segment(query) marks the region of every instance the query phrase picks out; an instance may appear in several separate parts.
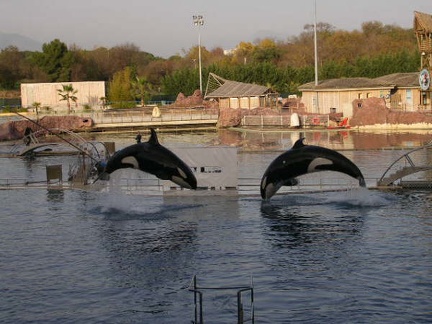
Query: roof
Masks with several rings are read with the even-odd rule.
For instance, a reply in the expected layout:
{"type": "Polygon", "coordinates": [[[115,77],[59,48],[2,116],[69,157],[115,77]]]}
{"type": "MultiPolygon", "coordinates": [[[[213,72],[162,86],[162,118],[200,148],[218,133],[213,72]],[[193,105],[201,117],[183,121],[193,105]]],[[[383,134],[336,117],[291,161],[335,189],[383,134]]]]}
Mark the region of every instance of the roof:
{"type": "Polygon", "coordinates": [[[422,31],[426,33],[432,33],[432,15],[416,11],[414,11],[414,30],[417,31],[422,31]]]}
{"type": "Polygon", "coordinates": [[[418,87],[419,85],[419,72],[412,72],[410,73],[396,73],[383,76],[374,79],[374,80],[378,80],[382,82],[387,82],[395,84],[396,87],[418,87]]]}
{"type": "Polygon", "coordinates": [[[323,80],[319,82],[317,86],[315,86],[315,82],[311,82],[301,85],[299,88],[300,91],[311,90],[317,90],[338,89],[342,90],[343,89],[374,88],[387,88],[389,89],[395,86],[394,82],[383,80],[362,77],[358,78],[343,78],[323,80]]]}
{"type": "Polygon", "coordinates": [[[222,78],[210,72],[209,83],[213,80],[213,86],[214,90],[209,93],[205,95],[205,98],[223,98],[240,97],[244,97],[263,96],[270,93],[276,93],[270,88],[265,86],[254,84],[240,82],[228,80],[222,78]]]}

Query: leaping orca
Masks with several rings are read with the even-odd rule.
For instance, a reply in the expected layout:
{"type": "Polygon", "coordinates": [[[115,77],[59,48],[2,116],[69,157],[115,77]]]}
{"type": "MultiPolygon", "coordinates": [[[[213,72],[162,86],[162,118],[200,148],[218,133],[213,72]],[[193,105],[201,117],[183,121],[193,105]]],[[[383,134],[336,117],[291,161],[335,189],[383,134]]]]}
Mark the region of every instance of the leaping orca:
{"type": "Polygon", "coordinates": [[[262,178],[260,187],[261,197],[267,200],[271,198],[282,186],[292,186],[298,183],[297,177],[309,173],[323,171],[335,171],[344,173],[359,180],[359,185],[365,188],[366,184],[363,175],[357,166],[351,161],[343,155],[333,150],[318,146],[306,145],[303,142],[304,138],[297,140],[292,148],[279,156],[269,165],[262,178]]]}
{"type": "MultiPolygon", "coordinates": [[[[193,189],[197,189],[197,180],[189,167],[177,156],[171,151],[160,144],[158,140],[157,135],[154,129],[150,129],[152,134],[147,142],[138,143],[127,147],[115,153],[107,162],[103,172],[106,174],[110,174],[119,169],[124,168],[131,168],[140,170],[154,175],[160,179],[165,180],[169,180],[184,188],[193,189]]],[[[101,176],[102,179],[107,177],[101,176]]]]}

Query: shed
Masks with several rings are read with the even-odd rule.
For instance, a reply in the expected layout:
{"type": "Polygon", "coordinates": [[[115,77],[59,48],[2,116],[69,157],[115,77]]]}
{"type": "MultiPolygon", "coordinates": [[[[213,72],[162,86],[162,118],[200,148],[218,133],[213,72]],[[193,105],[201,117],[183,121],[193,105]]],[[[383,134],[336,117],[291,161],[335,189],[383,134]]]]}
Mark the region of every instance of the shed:
{"type": "Polygon", "coordinates": [[[204,98],[208,100],[209,99],[218,100],[220,108],[232,108],[236,109],[239,108],[252,109],[260,107],[272,107],[276,105],[277,99],[279,94],[268,87],[260,85],[227,80],[212,73],[209,74],[208,82],[204,98]]]}
{"type": "Polygon", "coordinates": [[[421,91],[419,84],[419,72],[411,72],[409,73],[395,73],[375,78],[378,82],[386,82],[394,84],[394,88],[391,90],[388,102],[388,106],[393,109],[401,109],[405,111],[413,111],[419,109],[430,109],[430,104],[425,92],[421,91]]]}
{"type": "Polygon", "coordinates": [[[395,85],[387,81],[382,81],[363,77],[361,78],[346,78],[323,80],[316,85],[314,81],[301,85],[298,90],[302,92],[302,101],[306,108],[307,112],[320,114],[337,113],[343,113],[343,115],[348,117],[352,116],[352,102],[356,99],[365,99],[371,97],[389,97],[391,92],[395,85]]]}
{"type": "Polygon", "coordinates": [[[421,91],[419,84],[419,72],[412,72],[410,73],[395,73],[375,78],[347,78],[323,80],[316,87],[314,82],[306,83],[298,88],[302,93],[302,101],[305,105],[308,112],[319,113],[341,112],[348,117],[352,116],[352,102],[356,99],[364,99],[372,97],[385,98],[387,106],[393,109],[399,109],[405,111],[413,111],[418,110],[431,109],[428,92],[421,91]]]}

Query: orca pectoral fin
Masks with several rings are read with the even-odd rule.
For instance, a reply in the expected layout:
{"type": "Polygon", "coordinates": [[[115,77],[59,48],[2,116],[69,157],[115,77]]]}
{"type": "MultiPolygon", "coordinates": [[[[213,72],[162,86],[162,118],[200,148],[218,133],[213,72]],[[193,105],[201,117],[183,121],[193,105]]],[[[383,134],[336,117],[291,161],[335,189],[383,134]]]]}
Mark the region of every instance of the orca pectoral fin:
{"type": "Polygon", "coordinates": [[[183,178],[176,176],[172,176],[171,181],[183,188],[192,189],[196,189],[196,185],[195,188],[183,178]]]}
{"type": "Polygon", "coordinates": [[[276,194],[279,189],[283,186],[294,186],[296,185],[300,182],[295,178],[282,179],[276,182],[267,182],[267,177],[262,178],[261,187],[261,194],[262,198],[267,200],[269,199],[276,194]]]}
{"type": "Polygon", "coordinates": [[[295,186],[299,184],[299,183],[298,179],[294,178],[290,178],[288,179],[283,182],[283,186],[295,186]]]}

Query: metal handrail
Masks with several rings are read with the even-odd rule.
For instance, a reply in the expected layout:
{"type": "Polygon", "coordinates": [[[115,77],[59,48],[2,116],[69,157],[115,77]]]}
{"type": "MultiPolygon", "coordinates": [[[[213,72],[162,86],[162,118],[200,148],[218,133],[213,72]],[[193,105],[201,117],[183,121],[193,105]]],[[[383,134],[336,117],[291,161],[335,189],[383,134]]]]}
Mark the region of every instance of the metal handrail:
{"type": "Polygon", "coordinates": [[[202,290],[237,290],[237,324],[242,324],[248,322],[254,323],[254,295],[253,280],[251,277],[251,284],[248,286],[240,286],[218,287],[198,287],[196,275],[194,275],[189,286],[188,290],[194,293],[194,321],[191,321],[195,324],[204,324],[203,303],[203,294],[202,290]],[[250,292],[250,316],[247,318],[244,317],[244,310],[242,300],[242,294],[245,292],[250,292]]]}
{"type": "Polygon", "coordinates": [[[413,161],[409,155],[415,152],[429,148],[431,148],[432,146],[432,141],[431,141],[427,143],[427,144],[420,147],[414,149],[404,154],[394,161],[386,170],[378,181],[378,184],[382,182],[386,176],[389,171],[398,163],[404,159],[410,164],[412,168],[416,167],[413,161]]]}

